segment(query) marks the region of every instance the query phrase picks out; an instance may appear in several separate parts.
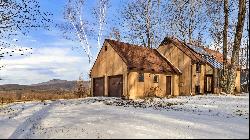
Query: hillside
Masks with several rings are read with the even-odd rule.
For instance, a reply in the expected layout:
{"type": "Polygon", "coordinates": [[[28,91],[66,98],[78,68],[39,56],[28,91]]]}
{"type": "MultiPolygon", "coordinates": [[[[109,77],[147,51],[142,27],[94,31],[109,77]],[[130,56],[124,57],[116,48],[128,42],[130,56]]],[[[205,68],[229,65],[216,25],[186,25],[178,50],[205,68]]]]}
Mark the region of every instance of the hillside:
{"type": "MultiPolygon", "coordinates": [[[[73,90],[75,87],[77,82],[75,81],[70,81],[57,79],[53,79],[49,81],[36,84],[29,85],[25,85],[11,84],[0,85],[0,89],[1,91],[6,90],[73,90]]],[[[89,83],[88,81],[84,81],[85,86],[87,87],[89,83]]]]}

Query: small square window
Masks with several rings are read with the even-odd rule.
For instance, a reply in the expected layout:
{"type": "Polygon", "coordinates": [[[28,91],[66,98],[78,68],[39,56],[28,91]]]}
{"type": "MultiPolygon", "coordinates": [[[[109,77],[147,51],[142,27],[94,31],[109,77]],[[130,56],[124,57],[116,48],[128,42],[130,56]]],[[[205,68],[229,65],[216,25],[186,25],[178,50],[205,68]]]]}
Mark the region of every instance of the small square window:
{"type": "Polygon", "coordinates": [[[144,82],[144,73],[139,73],[139,74],[138,78],[139,82],[144,82]]]}
{"type": "Polygon", "coordinates": [[[159,75],[154,75],[153,78],[153,82],[155,83],[159,83],[159,75]]]}

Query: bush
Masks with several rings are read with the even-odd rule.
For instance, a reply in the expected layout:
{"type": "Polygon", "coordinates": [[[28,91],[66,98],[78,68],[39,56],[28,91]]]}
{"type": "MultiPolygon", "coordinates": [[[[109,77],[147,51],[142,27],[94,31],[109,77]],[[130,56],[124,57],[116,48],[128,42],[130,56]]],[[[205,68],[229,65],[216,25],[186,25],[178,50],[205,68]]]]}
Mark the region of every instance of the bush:
{"type": "Polygon", "coordinates": [[[90,91],[88,87],[84,86],[84,82],[82,78],[80,76],[79,79],[77,82],[76,88],[74,92],[73,93],[79,98],[83,98],[91,96],[90,95],[90,91]]]}

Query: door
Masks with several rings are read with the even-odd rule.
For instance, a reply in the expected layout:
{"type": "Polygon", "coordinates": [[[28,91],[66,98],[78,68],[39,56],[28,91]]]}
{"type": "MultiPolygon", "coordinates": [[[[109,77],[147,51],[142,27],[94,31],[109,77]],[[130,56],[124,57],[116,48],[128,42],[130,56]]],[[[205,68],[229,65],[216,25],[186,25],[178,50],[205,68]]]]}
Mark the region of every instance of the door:
{"type": "Polygon", "coordinates": [[[171,76],[167,76],[166,79],[166,96],[171,95],[171,76]]]}
{"type": "Polygon", "coordinates": [[[213,80],[213,75],[206,75],[205,78],[205,85],[204,83],[205,87],[205,92],[208,93],[213,93],[213,87],[214,89],[213,80]]]}
{"type": "Polygon", "coordinates": [[[94,98],[96,96],[104,96],[104,77],[100,77],[102,78],[93,78],[93,94],[94,98]]]}
{"type": "Polygon", "coordinates": [[[108,96],[111,97],[121,97],[123,92],[123,76],[121,75],[117,75],[119,76],[109,76],[108,83],[109,83],[108,90],[108,96]]]}

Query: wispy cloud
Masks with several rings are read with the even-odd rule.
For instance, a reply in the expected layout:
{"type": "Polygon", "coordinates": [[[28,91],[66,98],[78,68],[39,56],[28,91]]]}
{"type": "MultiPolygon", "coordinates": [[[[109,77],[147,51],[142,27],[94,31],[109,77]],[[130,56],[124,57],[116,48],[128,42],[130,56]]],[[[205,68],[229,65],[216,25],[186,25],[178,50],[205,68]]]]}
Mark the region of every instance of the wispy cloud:
{"type": "Polygon", "coordinates": [[[7,65],[4,69],[0,71],[0,77],[4,79],[0,81],[0,84],[14,83],[23,84],[29,84],[41,82],[49,80],[53,78],[57,78],[69,80],[76,80],[81,73],[84,73],[86,78],[90,67],[87,58],[79,55],[75,55],[70,48],[60,47],[46,47],[42,48],[35,48],[32,55],[24,57],[17,56],[9,58],[4,59],[0,61],[0,65],[7,65]]]}

